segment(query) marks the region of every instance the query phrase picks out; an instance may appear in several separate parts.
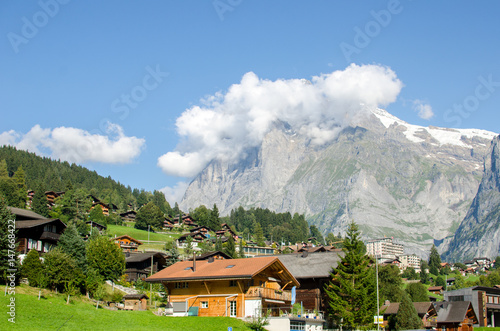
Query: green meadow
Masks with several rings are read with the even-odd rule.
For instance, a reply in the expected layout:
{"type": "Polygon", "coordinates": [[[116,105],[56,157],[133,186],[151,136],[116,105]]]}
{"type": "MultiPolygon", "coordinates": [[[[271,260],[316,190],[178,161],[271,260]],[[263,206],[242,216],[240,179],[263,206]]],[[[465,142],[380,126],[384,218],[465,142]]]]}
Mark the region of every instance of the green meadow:
{"type": "Polygon", "coordinates": [[[157,316],[151,311],[114,311],[102,308],[96,309],[96,305],[88,300],[83,296],[71,298],[69,304],[65,303],[68,296],[44,290],[42,298],[38,301],[38,290],[25,285],[17,286],[15,296],[4,295],[5,286],[0,286],[0,306],[3,311],[0,315],[0,330],[7,330],[170,330],[228,330],[228,326],[235,330],[250,330],[243,321],[228,317],[173,317],[157,316]],[[8,322],[10,317],[7,313],[9,309],[8,305],[11,297],[15,297],[15,323],[8,322]]]}

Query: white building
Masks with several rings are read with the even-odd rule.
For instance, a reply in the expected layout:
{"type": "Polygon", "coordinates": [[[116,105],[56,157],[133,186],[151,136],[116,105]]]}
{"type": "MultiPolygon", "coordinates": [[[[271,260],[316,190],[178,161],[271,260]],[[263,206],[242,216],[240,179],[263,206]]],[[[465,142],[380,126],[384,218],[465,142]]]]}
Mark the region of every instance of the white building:
{"type": "Polygon", "coordinates": [[[400,266],[400,268],[403,272],[406,268],[410,267],[413,268],[418,274],[420,271],[420,263],[421,259],[417,256],[415,254],[411,254],[409,255],[403,255],[399,256],[400,266]]]}
{"type": "Polygon", "coordinates": [[[379,239],[371,240],[366,243],[367,254],[376,257],[380,260],[381,259],[395,259],[399,256],[403,255],[403,245],[394,243],[392,238],[383,238],[379,239]]]}

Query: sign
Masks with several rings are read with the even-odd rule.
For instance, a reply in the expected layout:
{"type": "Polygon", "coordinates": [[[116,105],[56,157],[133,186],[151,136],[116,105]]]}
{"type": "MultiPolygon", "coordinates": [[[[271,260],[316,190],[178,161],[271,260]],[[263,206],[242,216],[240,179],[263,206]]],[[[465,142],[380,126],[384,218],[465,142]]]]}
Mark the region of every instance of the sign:
{"type": "Polygon", "coordinates": [[[377,316],[374,316],[374,324],[383,324],[383,316],[381,315],[377,316]]]}

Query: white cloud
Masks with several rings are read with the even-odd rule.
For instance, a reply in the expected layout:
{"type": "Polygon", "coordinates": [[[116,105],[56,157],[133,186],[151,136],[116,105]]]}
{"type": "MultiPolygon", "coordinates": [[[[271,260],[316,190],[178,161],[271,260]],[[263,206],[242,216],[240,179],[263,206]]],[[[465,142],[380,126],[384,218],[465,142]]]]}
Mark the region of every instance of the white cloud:
{"type": "Polygon", "coordinates": [[[417,112],[418,116],[423,119],[427,120],[433,117],[434,113],[431,106],[423,101],[418,99],[413,101],[413,110],[417,112]]]}
{"type": "Polygon", "coordinates": [[[184,177],[191,177],[197,174],[213,159],[237,160],[247,148],[258,146],[272,127],[273,123],[279,120],[288,123],[292,129],[308,137],[313,144],[321,145],[329,142],[335,138],[340,130],[353,122],[369,108],[383,106],[395,101],[403,85],[392,70],[386,67],[375,65],[364,65],[360,66],[352,64],[344,70],[313,77],[310,81],[303,79],[279,79],[275,81],[261,79],[251,71],[244,75],[239,84],[234,84],[224,93],[220,92],[203,100],[200,105],[187,109],[176,121],[177,131],[181,138],[181,143],[177,146],[176,151],[166,153],[158,159],[158,164],[166,174],[184,177]]]}
{"type": "Polygon", "coordinates": [[[177,184],[173,187],[165,187],[159,190],[160,191],[164,193],[166,199],[171,204],[172,208],[175,202],[176,202],[180,203],[185,193],[187,188],[189,184],[190,183],[181,181],[176,183],[177,184]]]}
{"type": "Polygon", "coordinates": [[[129,163],[140,154],[145,144],[145,140],[141,138],[125,136],[122,129],[119,125],[108,123],[106,135],[96,134],[92,134],[81,129],[69,127],[60,127],[52,129],[44,129],[36,124],[27,134],[21,134],[11,130],[0,134],[0,144],[6,144],[14,146],[19,149],[28,150],[40,154],[44,154],[40,150],[49,151],[52,158],[78,163],[92,162],[113,163],[129,163]]]}

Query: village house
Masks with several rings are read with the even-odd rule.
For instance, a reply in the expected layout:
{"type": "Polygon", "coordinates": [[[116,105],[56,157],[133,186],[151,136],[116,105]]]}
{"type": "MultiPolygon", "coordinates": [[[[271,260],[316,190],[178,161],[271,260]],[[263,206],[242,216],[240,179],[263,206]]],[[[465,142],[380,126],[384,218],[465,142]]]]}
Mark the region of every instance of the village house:
{"type": "MultiPolygon", "coordinates": [[[[212,251],[214,252],[209,252],[193,257],[198,261],[199,261],[211,259],[232,259],[232,257],[231,257],[225,253],[220,251],[212,251]]],[[[194,259],[190,257],[189,261],[191,261],[194,259]]]]}
{"type": "Polygon", "coordinates": [[[47,203],[50,210],[55,204],[55,200],[58,198],[63,196],[65,192],[63,191],[58,192],[52,191],[47,191],[46,190],[45,195],[47,199],[47,203]]]}
{"type": "Polygon", "coordinates": [[[466,288],[444,292],[444,300],[451,302],[471,302],[474,311],[477,317],[478,322],[474,323],[482,327],[491,326],[493,327],[500,326],[500,288],[494,287],[475,286],[466,288]]]}
{"type": "Polygon", "coordinates": [[[90,226],[90,232],[93,233],[93,231],[98,231],[98,233],[102,234],[106,231],[107,227],[106,225],[101,224],[94,221],[87,221],[86,224],[90,226]]]}
{"type": "Polygon", "coordinates": [[[161,270],[165,268],[167,255],[160,252],[145,252],[143,253],[135,253],[127,254],[125,261],[126,265],[126,268],[124,273],[127,277],[127,281],[136,281],[139,279],[144,280],[148,276],[161,270]]]}
{"type": "Polygon", "coordinates": [[[129,211],[119,214],[122,221],[125,222],[134,222],[136,218],[137,212],[134,210],[129,210],[129,211]]]}
{"type": "Polygon", "coordinates": [[[46,253],[56,246],[59,240],[60,236],[66,228],[66,226],[60,219],[49,219],[31,211],[12,207],[8,207],[12,214],[14,214],[16,218],[15,226],[17,231],[16,242],[18,245],[16,250],[21,254],[27,254],[29,250],[34,249],[40,253],[46,253]]]}
{"type": "Polygon", "coordinates": [[[124,235],[109,239],[113,241],[118,245],[119,245],[121,249],[125,252],[134,252],[138,250],[138,246],[143,244],[142,242],[131,237],[127,235],[124,235]]]}
{"type": "Polygon", "coordinates": [[[431,286],[426,289],[430,292],[434,294],[442,295],[444,290],[443,286],[431,286]]]}
{"type": "Polygon", "coordinates": [[[186,248],[187,246],[187,238],[190,237],[192,238],[192,247],[195,248],[199,245],[197,244],[208,238],[203,233],[199,232],[191,232],[182,235],[176,240],[177,246],[177,247],[182,248],[186,248]]]}
{"type": "Polygon", "coordinates": [[[228,233],[232,236],[235,241],[238,240],[238,235],[225,223],[221,225],[221,230],[216,231],[216,235],[217,237],[221,237],[226,236],[226,233],[228,233]]]}
{"type": "MultiPolygon", "coordinates": [[[[437,312],[434,306],[431,302],[412,302],[417,312],[418,316],[422,321],[423,326],[428,329],[437,327],[437,312]]],[[[382,307],[380,307],[380,312],[383,317],[383,325],[386,329],[389,325],[390,317],[397,314],[399,310],[400,304],[399,302],[393,303],[386,301],[382,307]]]]}
{"type": "Polygon", "coordinates": [[[437,314],[436,325],[438,330],[449,331],[472,331],[474,324],[478,324],[478,320],[476,314],[470,301],[453,301],[451,302],[444,301],[432,303],[436,307],[437,314]]]}
{"type": "Polygon", "coordinates": [[[204,261],[181,261],[147,278],[146,282],[162,283],[167,291],[174,310],[174,315],[186,317],[189,313],[201,316],[227,316],[236,317],[259,316],[264,311],[277,315],[281,309],[285,310],[290,308],[292,299],[291,289],[299,284],[277,257],[263,257],[256,259],[211,259],[204,261]]]}

